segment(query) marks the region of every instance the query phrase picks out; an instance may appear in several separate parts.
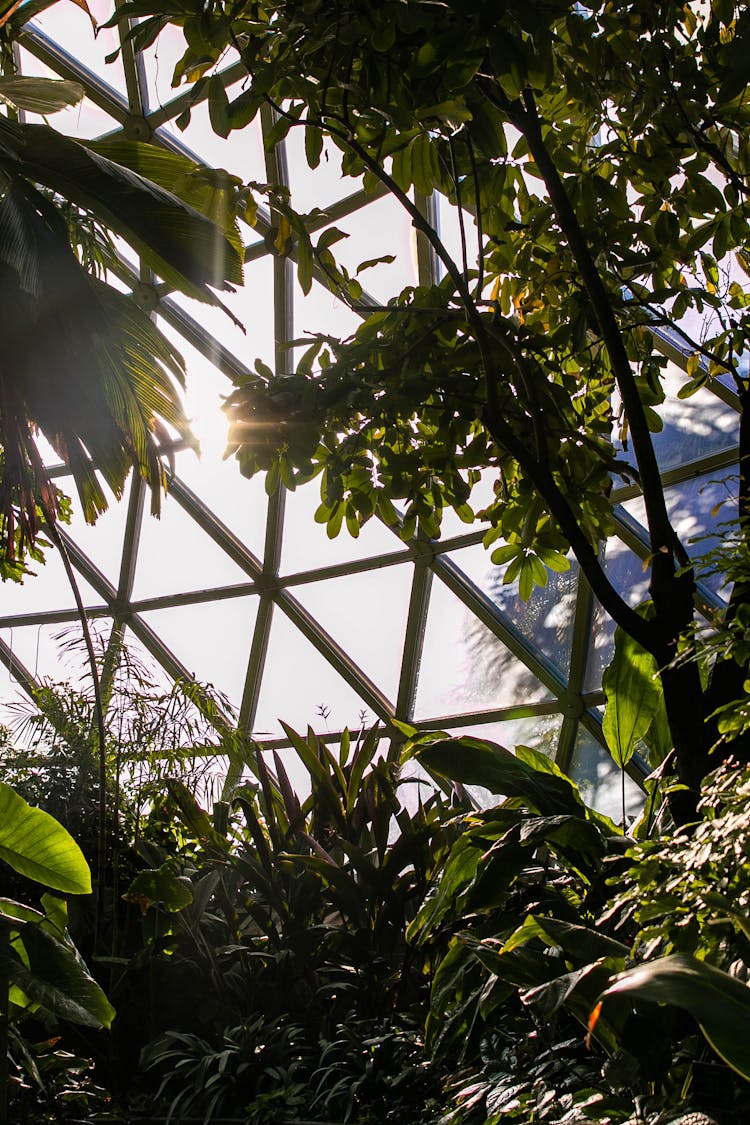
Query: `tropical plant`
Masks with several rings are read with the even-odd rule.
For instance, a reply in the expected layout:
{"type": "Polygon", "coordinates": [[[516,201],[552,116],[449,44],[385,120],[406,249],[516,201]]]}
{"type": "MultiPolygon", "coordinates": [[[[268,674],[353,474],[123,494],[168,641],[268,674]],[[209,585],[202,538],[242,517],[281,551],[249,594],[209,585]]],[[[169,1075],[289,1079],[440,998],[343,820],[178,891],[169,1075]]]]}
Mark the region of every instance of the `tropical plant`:
{"type": "MultiPolygon", "coordinates": [[[[67,932],[67,911],[64,899],[46,892],[41,898],[42,911],[8,898],[0,898],[0,1122],[9,1122],[8,1089],[9,1025],[28,1013],[35,1012],[96,1028],[111,1026],[114,1011],[103,992],[86,969],[67,932]]],[[[12,788],[0,781],[0,858],[21,874],[63,894],[86,895],[92,891],[88,865],[74,840],[52,816],[27,804],[12,788]]]]}
{"type": "Polygon", "coordinates": [[[424,766],[438,775],[507,795],[503,803],[466,816],[464,831],[451,850],[435,891],[425,902],[409,931],[409,938],[432,949],[435,962],[427,1041],[437,1056],[456,1058],[462,1066],[450,1084],[455,1106],[448,1120],[465,1123],[596,1121],[668,1122],[689,1109],[704,1110],[720,1121],[733,1122],[746,1115],[750,1090],[720,1060],[748,1080],[745,1033],[750,1010],[744,904],[747,770],[727,765],[707,781],[703,822],[694,831],[636,842],[583,804],[575,786],[539,753],[518,746],[515,754],[477,739],[450,740],[424,734],[411,744],[424,766]]]}
{"type": "MultiPolygon", "coordinates": [[[[123,644],[115,651],[111,645],[107,654],[109,686],[104,745],[105,772],[104,801],[106,820],[104,863],[98,864],[94,883],[101,903],[98,915],[92,902],[77,907],[71,920],[71,929],[84,953],[112,957],[131,947],[127,924],[128,912],[120,898],[138,869],[137,851],[141,829],[153,801],[162,796],[165,778],[177,774],[190,791],[203,797],[219,785],[212,762],[220,747],[216,733],[195,705],[199,696],[202,706],[225,704],[203,685],[175,683],[169,691],[156,686],[151,669],[123,644]]],[[[66,660],[77,682],[44,680],[33,699],[10,705],[11,727],[0,747],[0,767],[5,778],[28,801],[56,817],[75,838],[92,866],[97,862],[100,844],[101,776],[96,733],[96,704],[79,632],[72,629],[59,638],[61,659],[66,660]]],[[[16,897],[24,897],[23,880],[17,876],[16,897]]],[[[179,840],[165,833],[164,838],[179,848],[179,840]]]]}
{"type": "Polygon", "coordinates": [[[435,877],[448,846],[454,811],[439,793],[402,798],[417,782],[398,778],[397,750],[381,756],[378,733],[347,735],[335,750],[310,731],[305,739],[290,729],[286,731],[312,786],[307,797],[296,796],[279,755],[274,755],[278,784],[273,783],[260,753],[248,760],[258,782],[239,786],[230,805],[217,801],[210,817],[180,782],[172,780],[153,807],[141,834],[140,851],[150,864],[136,876],[125,897],[141,911],[145,943],[112,992],[132,999],[117,1035],[136,1042],[150,1036],[141,1061],[160,1078],[164,1107],[174,1113],[247,1112],[261,1120],[276,1112],[289,1118],[396,1121],[416,1107],[428,1106],[439,1086],[423,1051],[421,1030],[427,997],[424,955],[406,945],[405,932],[435,877]],[[152,982],[149,1004],[144,981],[152,982]]]}
{"type": "Polygon", "coordinates": [[[145,0],[129,0],[119,12],[140,19],[131,34],[139,47],[152,43],[166,22],[183,28],[188,47],[175,68],[174,84],[191,83],[195,102],[207,96],[213,127],[222,137],[246,126],[265,105],[279,117],[268,143],[303,129],[308,164],[340,152],[342,174],[398,200],[438,267],[439,282],[407,288],[378,308],[363,299],[360,280],[335,262],[331,248],[343,235],[331,227],[312,237],[313,217],[295,213],[283,188],[267,188],[280,221],[275,248],[296,258],[302,290],[321,279],[363,316],[362,327],[347,341],[315,334],[295,373],[276,380],[262,364],[240,380],[229,402],[230,446],[245,474],[266,470],[269,489],[321,478],[319,518],[333,535],[345,524],[352,534],[375,514],[410,535],[438,535],[444,507],[472,521],[471,494],[484,469],[496,483],[484,512],[493,559],[526,598],[573,554],[605,612],[654,660],[661,676],[680,786],[669,795],[677,819],[693,816],[716,733],[712,712],[741,693],[745,667],[730,660],[717,668],[707,689],[692,663],[674,663],[679,641],[695,617],[695,585],[686,550],[670,521],[652,439],[665,393],[658,332],[671,331],[689,353],[684,396],[717,379],[728,379],[744,409],[747,399],[748,159],[746,73],[748,11],[730,0],[704,5],[674,1],[577,4],[571,0],[453,5],[345,0],[332,12],[318,1],[180,4],[168,11],[145,0]],[[599,552],[599,540],[612,532],[612,475],[637,483],[642,492],[649,535],[652,613],[641,617],[609,579],[599,552]],[[231,58],[245,65],[248,81],[232,100],[215,68],[231,58]],[[442,234],[426,201],[439,195],[451,204],[455,239],[442,234]]]}
{"type": "Polygon", "coordinates": [[[184,378],[183,359],[136,303],[110,284],[105,271],[117,262],[111,236],[117,235],[139,254],[144,267],[193,298],[220,305],[212,288],[227,289],[241,280],[241,247],[225,187],[223,208],[216,205],[220,193],[204,178],[199,185],[194,164],[145,145],[127,141],[81,144],[48,126],[20,121],[16,109],[45,115],[81,100],[84,90],[73,82],[15,75],[12,48],[36,5],[4,4],[0,17],[0,97],[9,108],[0,121],[0,322],[5,343],[0,383],[0,564],[2,577],[21,578],[27,551],[35,552],[42,520],[52,532],[62,504],[37,447],[36,436],[40,431],[71,470],[85,518],[92,523],[107,504],[98,473],[118,498],[134,464],[152,489],[152,508],[157,514],[165,478],[159,444],[173,432],[188,439],[188,428],[176,387],[184,378]],[[170,188],[182,185],[183,199],[163,186],[165,163],[171,171],[170,188]],[[221,227],[192,205],[196,203],[222,222],[221,227]]]}

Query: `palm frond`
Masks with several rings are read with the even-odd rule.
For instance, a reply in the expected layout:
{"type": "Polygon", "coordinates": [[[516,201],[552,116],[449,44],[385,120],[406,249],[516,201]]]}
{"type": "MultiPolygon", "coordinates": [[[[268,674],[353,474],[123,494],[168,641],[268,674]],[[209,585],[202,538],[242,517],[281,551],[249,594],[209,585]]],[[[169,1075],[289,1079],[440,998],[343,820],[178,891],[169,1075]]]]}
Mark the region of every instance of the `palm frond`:
{"type": "Polygon", "coordinates": [[[162,433],[166,425],[189,441],[189,426],[180,402],[178,386],[184,382],[184,360],[132,300],[86,272],[69,246],[67,226],[51,200],[22,177],[15,176],[0,201],[0,327],[5,345],[0,371],[0,437],[5,455],[0,471],[0,547],[10,559],[19,548],[34,546],[39,529],[37,498],[54,516],[56,496],[35,444],[34,432],[40,430],[70,469],[86,519],[92,523],[108,505],[101,481],[119,499],[131,468],[136,467],[152,490],[152,510],[158,514],[165,476],[155,429],[162,433]]]}

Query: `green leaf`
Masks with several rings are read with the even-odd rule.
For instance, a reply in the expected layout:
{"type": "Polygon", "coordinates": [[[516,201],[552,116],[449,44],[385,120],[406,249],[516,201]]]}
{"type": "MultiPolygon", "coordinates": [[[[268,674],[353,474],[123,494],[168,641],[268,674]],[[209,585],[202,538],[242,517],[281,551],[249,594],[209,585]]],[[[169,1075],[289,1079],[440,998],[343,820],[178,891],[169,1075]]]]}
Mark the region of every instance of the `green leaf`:
{"type": "Polygon", "coordinates": [[[686,1010],[695,1018],[707,1040],[720,1057],[744,1078],[750,1080],[750,1039],[747,1034],[750,1023],[750,988],[736,978],[704,962],[683,954],[676,954],[637,967],[622,974],[602,994],[591,1018],[591,1023],[595,1024],[599,1011],[612,996],[620,996],[677,1006],[686,1010]]]}
{"type": "Polygon", "coordinates": [[[369,259],[363,262],[357,267],[356,274],[358,275],[362,272],[381,264],[391,264],[395,259],[395,255],[391,254],[386,254],[379,257],[369,259]]]}
{"type": "Polygon", "coordinates": [[[227,840],[217,832],[209,815],[198,803],[194,795],[184,783],[176,779],[167,779],[166,785],[170,796],[179,810],[180,818],[183,822],[203,845],[209,845],[222,851],[227,851],[229,847],[227,840]]]}
{"type": "Polygon", "coordinates": [[[314,262],[311,244],[307,238],[301,238],[298,242],[297,246],[298,256],[298,266],[297,275],[299,284],[303,294],[308,295],[312,287],[314,262]]]}
{"type": "Polygon", "coordinates": [[[13,923],[21,922],[42,923],[44,916],[41,912],[16,901],[5,898],[0,898],[0,918],[13,923]]]}
{"type": "Polygon", "coordinates": [[[37,926],[29,925],[24,928],[22,942],[29,963],[27,967],[18,951],[12,947],[0,955],[11,980],[29,999],[41,1005],[53,1014],[79,1024],[97,1028],[110,1026],[115,1013],[102,989],[90,975],[72,947],[63,943],[37,926]]]}
{"type": "MultiPolygon", "coordinates": [[[[591,989],[587,1003],[609,976],[608,968],[599,963],[593,963],[564,974],[524,992],[521,997],[522,1002],[534,1011],[537,1018],[547,1020],[565,1004],[570,1001],[575,991],[585,982],[589,983],[591,989]],[[590,979],[593,977],[593,987],[590,979]]],[[[585,1014],[588,1003],[581,1014],[585,1014]]],[[[575,1011],[576,1005],[571,1005],[575,1011]]]]}
{"type": "Polygon", "coordinates": [[[232,127],[228,99],[223,80],[218,74],[214,74],[209,80],[208,89],[208,103],[211,126],[218,135],[224,138],[228,137],[232,127]]]}
{"type": "Polygon", "coordinates": [[[500,953],[509,952],[536,937],[549,946],[562,948],[565,953],[577,959],[588,962],[604,957],[627,958],[631,952],[628,947],[604,934],[585,926],[571,923],[559,919],[529,915],[501,948],[500,953]]]}
{"type": "Polygon", "coordinates": [[[323,134],[321,129],[313,126],[306,126],[304,130],[305,149],[306,157],[308,164],[311,169],[316,169],[319,165],[323,147],[323,134]]]}
{"type": "Polygon", "coordinates": [[[662,696],[661,682],[656,677],[656,665],[653,657],[619,627],[615,635],[615,652],[612,661],[604,673],[602,684],[607,701],[603,722],[603,730],[612,758],[622,770],[632,758],[637,743],[648,731],[659,707],[662,696]]]}
{"type": "Polygon", "coordinates": [[[18,109],[45,115],[54,113],[68,107],[77,105],[84,98],[84,88],[76,81],[20,75],[0,76],[0,98],[18,109]]]}
{"type": "Polygon", "coordinates": [[[539,771],[528,765],[502,746],[471,737],[442,740],[416,750],[419,760],[424,767],[450,780],[465,784],[482,786],[494,793],[525,798],[533,808],[544,815],[567,814],[580,816],[582,804],[576,790],[565,778],[539,771]]]}
{"type": "Polygon", "coordinates": [[[141,906],[143,913],[153,904],[158,904],[171,913],[178,912],[193,902],[193,893],[185,879],[176,874],[174,863],[168,859],[160,868],[143,870],[137,874],[123,897],[126,901],[137,903],[141,906]]]}
{"type": "Polygon", "coordinates": [[[0,781],[0,857],[20,873],[53,889],[72,894],[91,894],[90,871],[82,852],[68,832],[50,815],[42,810],[32,807],[9,786],[0,781]]]}

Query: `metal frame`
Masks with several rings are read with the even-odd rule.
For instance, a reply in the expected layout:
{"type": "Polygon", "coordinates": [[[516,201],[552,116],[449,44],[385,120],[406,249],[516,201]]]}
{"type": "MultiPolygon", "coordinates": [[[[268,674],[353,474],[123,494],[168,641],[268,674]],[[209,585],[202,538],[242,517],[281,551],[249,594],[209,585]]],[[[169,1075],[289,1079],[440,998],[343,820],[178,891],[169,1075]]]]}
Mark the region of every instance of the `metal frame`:
{"type": "MultiPolygon", "coordinates": [[[[263,556],[259,559],[176,474],[170,484],[171,499],[247,576],[247,581],[149,598],[132,597],[144,510],[144,488],[140,480],[132,481],[117,586],[108,581],[69,534],[63,536],[73,564],[102,600],[87,607],[89,616],[112,618],[112,633],[103,678],[107,692],[112,681],[116,648],[128,630],[172,679],[190,679],[186,668],[143,618],[146,611],[257,596],[258,608],[238,715],[239,732],[253,736],[274,616],[281,611],[388,728],[392,717],[407,723],[412,720],[431,595],[436,577],[507,647],[509,659],[521,661],[550,692],[549,702],[434,716],[419,724],[429,729],[454,729],[536,715],[560,714],[562,721],[556,757],[563,768],[568,768],[581,725],[602,740],[597,708],[602,693],[584,694],[594,601],[585,579],[579,574],[569,669],[567,676],[517,628],[504,611],[463,573],[452,553],[482,540],[482,530],[431,543],[416,540],[372,557],[284,573],[280,562],[286,510],[284,489],[280,489],[269,499],[263,556]],[[346,575],[369,573],[391,566],[412,566],[411,585],[396,697],[391,701],[291,592],[295,587],[346,575]]],[[[57,73],[82,83],[88,98],[112,117],[116,132],[166,145],[171,150],[196,157],[168,126],[188,103],[184,93],[152,111],[145,63],[127,41],[123,48],[126,98],[31,23],[21,39],[22,46],[57,73]]],[[[249,371],[244,362],[169,296],[167,286],[157,285],[158,314],[229,379],[249,371]]],[[[273,257],[275,375],[285,374],[294,328],[293,254],[273,257]]],[[[51,611],[34,611],[32,582],[23,591],[24,609],[0,614],[0,631],[75,621],[73,606],[51,611]]],[[[727,449],[665,473],[665,483],[678,483],[737,463],[737,449],[727,449]]],[[[384,193],[358,191],[333,203],[315,224],[316,229],[357,212],[384,193]]],[[[642,558],[648,550],[643,530],[621,506],[616,509],[617,535],[642,558]]],[[[37,679],[16,658],[0,632],[0,660],[24,691],[33,696],[37,679]]],[[[417,234],[416,257],[419,283],[430,284],[439,278],[438,262],[424,236],[417,234]]],[[[261,237],[245,248],[247,262],[272,253],[264,236],[274,225],[274,214],[260,209],[257,232],[261,237]]],[[[290,184],[284,144],[278,144],[265,154],[268,180],[290,184]]],[[[689,350],[675,334],[658,331],[657,346],[684,370],[689,350]]],[[[136,265],[122,260],[119,277],[132,288],[145,279],[136,265]]],[[[711,387],[720,399],[738,410],[737,396],[716,380],[711,387]]],[[[435,200],[416,197],[417,206],[433,221],[438,220],[435,200]]],[[[243,77],[242,67],[234,65],[222,74],[227,85],[243,77]]],[[[618,505],[638,494],[636,485],[616,490],[618,505]]],[[[707,610],[722,605],[710,590],[700,589],[707,610]]],[[[265,136],[273,124],[273,112],[266,110],[260,122],[265,136]]],[[[231,720],[219,714],[216,725],[220,733],[231,720]]],[[[286,746],[285,739],[263,740],[267,746],[286,746]]],[[[375,303],[365,295],[361,308],[375,303]]]]}

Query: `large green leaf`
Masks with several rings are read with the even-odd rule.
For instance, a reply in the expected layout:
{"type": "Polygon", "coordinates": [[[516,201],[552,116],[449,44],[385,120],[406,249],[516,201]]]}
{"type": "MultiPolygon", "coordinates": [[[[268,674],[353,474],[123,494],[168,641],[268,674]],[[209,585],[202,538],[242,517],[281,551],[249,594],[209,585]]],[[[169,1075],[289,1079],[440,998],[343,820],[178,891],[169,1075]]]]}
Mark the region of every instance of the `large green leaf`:
{"type": "Polygon", "coordinates": [[[5,503],[6,528],[17,524],[30,544],[35,538],[38,523],[29,516],[20,520],[12,509],[14,502],[22,513],[33,512],[34,497],[27,482],[31,479],[54,513],[55,498],[34,445],[34,429],[40,429],[72,471],[86,520],[92,522],[108,506],[99,476],[119,498],[134,462],[152,489],[152,511],[158,512],[165,475],[156,439],[166,423],[187,439],[187,424],[173,379],[182,381],[183,360],[150,320],[131,300],[87,272],[71,250],[67,228],[51,201],[18,173],[11,178],[0,205],[0,327],[7,370],[13,374],[4,402],[4,461],[0,494],[5,503]]]}
{"type": "Polygon", "coordinates": [[[441,740],[416,750],[421,764],[430,771],[462,784],[483,786],[494,793],[524,798],[531,806],[544,815],[567,814],[580,816],[583,806],[576,790],[565,778],[537,770],[522,761],[504,747],[481,739],[466,736],[461,738],[441,740]]]}
{"type": "Polygon", "coordinates": [[[626,958],[629,954],[629,947],[590,927],[571,923],[551,917],[528,915],[522,924],[503,945],[501,953],[509,952],[536,937],[550,947],[560,947],[567,954],[578,960],[591,962],[599,958],[610,957],[626,958]]]}
{"type": "Polygon", "coordinates": [[[182,155],[153,144],[129,140],[120,135],[104,140],[87,142],[87,148],[119,165],[126,167],[170,192],[218,225],[224,232],[241,260],[244,250],[237,221],[235,204],[236,188],[242,182],[222,170],[202,166],[182,155]]]}
{"type": "Polygon", "coordinates": [[[115,1013],[102,989],[90,975],[72,947],[61,942],[38,926],[27,925],[14,943],[21,943],[29,964],[13,946],[2,955],[9,976],[13,984],[23,992],[25,996],[59,1017],[90,1027],[110,1027],[115,1013]]]}
{"type": "Polygon", "coordinates": [[[615,651],[612,661],[604,673],[602,683],[607,702],[603,722],[603,730],[611,755],[619,767],[624,768],[632,757],[638,741],[646,735],[660,705],[662,694],[661,684],[656,675],[657,671],[654,658],[626,633],[618,628],[615,635],[615,651]]]}
{"type": "Polygon", "coordinates": [[[664,1003],[685,1009],[695,1018],[707,1040],[724,1061],[746,1079],[750,1079],[750,988],[736,978],[704,962],[683,954],[676,954],[653,962],[641,965],[622,974],[602,994],[591,1018],[591,1026],[595,1025],[601,1007],[613,996],[626,996],[655,1003],[664,1003]]]}
{"type": "Polygon", "coordinates": [[[50,815],[42,810],[32,807],[9,786],[0,781],[0,857],[20,873],[47,886],[67,893],[86,894],[91,892],[90,871],[82,852],[68,832],[50,815]]]}

